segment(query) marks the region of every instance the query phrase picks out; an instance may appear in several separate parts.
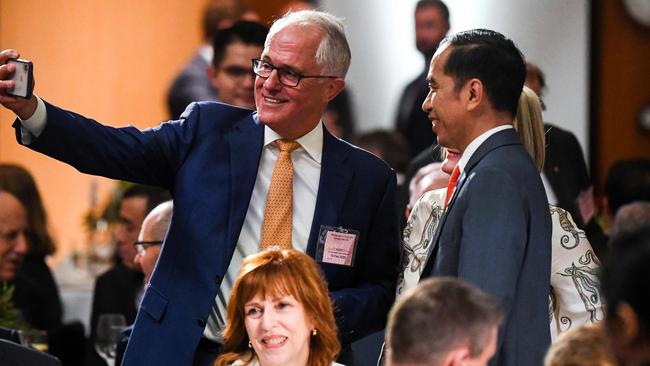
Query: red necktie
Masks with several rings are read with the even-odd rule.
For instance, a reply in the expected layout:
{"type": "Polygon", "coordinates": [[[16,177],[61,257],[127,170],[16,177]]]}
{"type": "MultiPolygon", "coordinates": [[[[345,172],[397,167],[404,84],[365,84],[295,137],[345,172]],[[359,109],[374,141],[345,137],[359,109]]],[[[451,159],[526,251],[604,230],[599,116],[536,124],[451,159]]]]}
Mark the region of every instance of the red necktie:
{"type": "Polygon", "coordinates": [[[444,207],[446,207],[453,194],[455,190],[457,181],[460,174],[460,170],[458,165],[457,164],[453,171],[448,184],[444,203],[444,207]]]}

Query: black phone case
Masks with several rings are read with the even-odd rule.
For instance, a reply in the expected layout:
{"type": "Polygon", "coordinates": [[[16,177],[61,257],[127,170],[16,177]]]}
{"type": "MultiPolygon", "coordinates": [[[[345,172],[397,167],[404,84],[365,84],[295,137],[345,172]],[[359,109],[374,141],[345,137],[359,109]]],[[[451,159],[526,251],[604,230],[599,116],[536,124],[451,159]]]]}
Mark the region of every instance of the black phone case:
{"type": "Polygon", "coordinates": [[[17,95],[10,93],[12,92],[6,92],[9,94],[18,97],[26,99],[30,99],[32,95],[33,91],[34,83],[33,77],[34,79],[33,72],[33,66],[32,62],[25,60],[21,59],[11,58],[12,59],[8,59],[6,63],[10,61],[15,61],[22,64],[26,64],[29,66],[28,69],[28,83],[26,96],[17,95]]]}

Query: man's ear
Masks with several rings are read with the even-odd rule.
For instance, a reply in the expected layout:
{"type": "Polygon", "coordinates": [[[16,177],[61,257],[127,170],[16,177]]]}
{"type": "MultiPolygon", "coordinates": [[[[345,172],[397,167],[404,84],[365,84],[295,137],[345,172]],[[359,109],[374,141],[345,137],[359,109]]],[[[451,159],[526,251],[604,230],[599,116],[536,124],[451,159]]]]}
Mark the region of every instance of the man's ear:
{"type": "Polygon", "coordinates": [[[469,349],[465,346],[461,346],[461,347],[453,349],[452,351],[448,353],[442,365],[447,366],[463,366],[466,361],[470,359],[469,349]]]}
{"type": "Polygon", "coordinates": [[[485,97],[484,91],[484,87],[480,79],[473,78],[468,81],[465,86],[466,92],[467,110],[470,111],[474,110],[480,106],[483,101],[485,97]]]}
{"type": "Polygon", "coordinates": [[[327,90],[325,94],[326,101],[328,102],[335,98],[344,88],[345,86],[345,80],[342,78],[337,78],[339,77],[331,79],[330,80],[329,85],[327,90]]]}

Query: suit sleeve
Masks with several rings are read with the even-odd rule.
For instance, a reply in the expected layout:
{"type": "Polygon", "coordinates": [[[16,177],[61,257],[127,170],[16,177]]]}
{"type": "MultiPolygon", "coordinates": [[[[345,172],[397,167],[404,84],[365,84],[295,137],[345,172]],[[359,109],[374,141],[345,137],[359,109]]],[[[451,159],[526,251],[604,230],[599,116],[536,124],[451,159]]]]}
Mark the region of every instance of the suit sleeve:
{"type": "MultiPolygon", "coordinates": [[[[120,128],[106,126],[78,114],[60,109],[46,102],[47,112],[47,124],[39,138],[32,142],[28,147],[71,165],[81,172],[111,178],[164,187],[171,190],[175,175],[189,150],[194,136],[194,129],[198,123],[200,108],[195,104],[189,107],[180,120],[164,123],[152,128],[141,131],[131,126],[120,128]]],[[[17,120],[14,126],[20,143],[20,124],[17,120]]]]}
{"type": "Polygon", "coordinates": [[[462,236],[459,257],[459,278],[475,285],[492,296],[501,306],[506,318],[512,306],[528,240],[527,231],[529,217],[519,190],[513,181],[504,174],[495,170],[487,170],[476,173],[466,184],[468,197],[466,201],[468,206],[464,214],[462,224],[462,236]]]}
{"type": "Polygon", "coordinates": [[[391,171],[384,190],[383,196],[376,210],[370,213],[372,217],[366,240],[365,252],[356,254],[359,265],[359,286],[332,291],[332,295],[340,334],[343,343],[350,343],[371,333],[384,328],[389,310],[394,301],[400,256],[398,226],[395,197],[396,183],[395,175],[391,171]]]}

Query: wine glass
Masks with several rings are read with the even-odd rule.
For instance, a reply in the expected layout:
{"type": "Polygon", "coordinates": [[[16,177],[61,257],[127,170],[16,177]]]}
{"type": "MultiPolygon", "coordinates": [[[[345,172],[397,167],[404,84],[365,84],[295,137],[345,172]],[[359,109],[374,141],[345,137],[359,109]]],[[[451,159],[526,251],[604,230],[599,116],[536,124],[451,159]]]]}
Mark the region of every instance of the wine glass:
{"type": "Polygon", "coordinates": [[[116,342],[119,335],[126,326],[126,318],[121,314],[101,314],[99,317],[97,326],[95,342],[95,349],[100,356],[105,360],[108,366],[114,366],[114,363],[116,355],[116,342]]]}
{"type": "Polygon", "coordinates": [[[20,340],[22,345],[31,348],[44,352],[48,352],[48,342],[47,333],[42,330],[38,330],[31,329],[27,330],[18,330],[20,340]]]}

